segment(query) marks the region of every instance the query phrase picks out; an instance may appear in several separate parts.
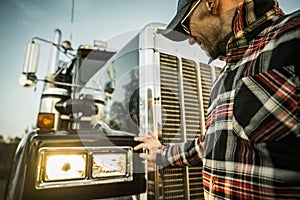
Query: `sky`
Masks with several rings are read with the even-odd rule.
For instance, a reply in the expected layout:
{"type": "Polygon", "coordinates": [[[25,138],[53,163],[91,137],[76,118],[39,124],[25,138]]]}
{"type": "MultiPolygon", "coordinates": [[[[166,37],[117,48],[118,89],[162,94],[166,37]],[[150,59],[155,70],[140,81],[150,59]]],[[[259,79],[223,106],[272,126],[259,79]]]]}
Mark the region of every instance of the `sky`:
{"type": "MultiPolygon", "coordinates": [[[[94,39],[108,41],[108,47],[110,47],[110,42],[119,35],[123,33],[139,30],[148,24],[154,22],[166,24],[172,19],[175,14],[177,6],[177,0],[74,0],[74,11],[73,24],[71,20],[72,0],[0,0],[0,43],[2,47],[0,50],[0,112],[0,134],[6,138],[22,137],[26,129],[35,125],[43,83],[38,83],[34,88],[23,88],[17,83],[22,70],[26,45],[30,42],[33,37],[40,37],[52,41],[54,37],[54,30],[57,28],[62,31],[62,40],[71,40],[72,46],[76,48],[81,44],[92,44],[94,39]]],[[[50,48],[48,44],[41,43],[41,52],[37,74],[38,78],[44,78],[48,65],[50,54],[50,48]]],[[[287,14],[300,8],[299,0],[278,0],[280,5],[287,14]]]]}

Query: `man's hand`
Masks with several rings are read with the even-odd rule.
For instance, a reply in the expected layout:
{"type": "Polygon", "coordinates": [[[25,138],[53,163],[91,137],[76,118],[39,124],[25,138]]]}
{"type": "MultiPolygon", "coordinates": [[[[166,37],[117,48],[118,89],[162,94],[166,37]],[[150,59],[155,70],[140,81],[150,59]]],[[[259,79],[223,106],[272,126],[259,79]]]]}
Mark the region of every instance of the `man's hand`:
{"type": "Polygon", "coordinates": [[[134,150],[144,149],[143,148],[148,150],[148,154],[146,153],[141,153],[139,156],[144,159],[146,159],[150,161],[155,161],[156,159],[156,154],[158,150],[162,145],[158,139],[153,133],[154,132],[149,132],[149,135],[141,134],[133,139],[136,141],[141,142],[140,144],[134,147],[134,150]]]}

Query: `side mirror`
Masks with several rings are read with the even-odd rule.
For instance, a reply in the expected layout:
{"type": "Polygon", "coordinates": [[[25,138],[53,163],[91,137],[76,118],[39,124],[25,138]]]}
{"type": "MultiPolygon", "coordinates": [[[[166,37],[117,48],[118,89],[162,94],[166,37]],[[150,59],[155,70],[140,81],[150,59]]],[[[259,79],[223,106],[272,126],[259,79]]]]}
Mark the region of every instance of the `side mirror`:
{"type": "Polygon", "coordinates": [[[26,48],[26,52],[23,69],[23,74],[35,74],[37,69],[39,57],[40,49],[40,45],[37,43],[29,43],[26,48]]]}
{"type": "Polygon", "coordinates": [[[37,43],[31,42],[33,43],[29,43],[26,48],[26,53],[23,68],[22,74],[19,80],[19,84],[25,87],[30,87],[35,85],[37,81],[35,74],[37,70],[38,63],[40,51],[40,45],[37,43]]]}

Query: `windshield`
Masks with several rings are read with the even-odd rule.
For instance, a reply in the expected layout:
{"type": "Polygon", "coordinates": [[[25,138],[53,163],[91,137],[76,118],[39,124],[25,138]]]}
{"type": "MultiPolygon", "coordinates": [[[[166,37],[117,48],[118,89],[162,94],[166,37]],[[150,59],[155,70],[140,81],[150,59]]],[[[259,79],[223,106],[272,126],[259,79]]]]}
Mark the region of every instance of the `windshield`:
{"type": "Polygon", "coordinates": [[[108,60],[115,54],[115,52],[96,50],[88,50],[82,51],[79,54],[80,58],[79,61],[78,70],[78,74],[76,80],[77,80],[77,84],[84,85],[98,70],[102,68],[107,61],[108,60]]]}

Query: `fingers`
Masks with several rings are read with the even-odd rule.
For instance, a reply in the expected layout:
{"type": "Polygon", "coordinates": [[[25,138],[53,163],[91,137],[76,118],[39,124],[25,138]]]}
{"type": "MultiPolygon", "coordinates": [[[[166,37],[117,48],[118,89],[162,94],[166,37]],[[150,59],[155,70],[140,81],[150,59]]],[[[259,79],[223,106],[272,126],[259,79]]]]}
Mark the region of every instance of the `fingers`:
{"type": "Polygon", "coordinates": [[[133,150],[139,150],[145,148],[146,148],[146,144],[145,143],[146,139],[146,135],[142,134],[139,134],[139,136],[135,137],[134,138],[135,141],[140,142],[142,142],[133,148],[135,149],[133,150]]]}
{"type": "Polygon", "coordinates": [[[141,154],[141,155],[144,159],[153,160],[153,159],[155,160],[157,150],[162,146],[162,145],[155,134],[151,131],[150,130],[148,135],[142,134],[140,134],[136,137],[134,137],[134,140],[140,143],[134,147],[135,152],[136,151],[142,149],[147,149],[149,152],[149,154],[141,154]]]}
{"type": "Polygon", "coordinates": [[[149,134],[148,135],[142,134],[140,134],[136,137],[134,137],[134,140],[141,143],[139,144],[134,147],[134,150],[146,149],[150,152],[146,153],[140,153],[139,156],[140,158],[145,159],[151,161],[156,161],[156,152],[157,148],[161,146],[161,145],[157,138],[154,134],[153,132],[149,132],[149,134]]]}
{"type": "Polygon", "coordinates": [[[134,140],[138,142],[142,142],[133,148],[135,149],[133,150],[138,150],[144,148],[149,150],[149,149],[151,146],[151,140],[150,136],[142,135],[144,136],[135,137],[134,140]]]}
{"type": "Polygon", "coordinates": [[[140,141],[145,139],[156,138],[156,136],[151,130],[150,132],[149,130],[148,135],[142,134],[141,133],[136,137],[133,139],[136,141],[140,141]]]}
{"type": "Polygon", "coordinates": [[[139,136],[135,137],[134,138],[135,141],[142,142],[146,142],[150,140],[151,140],[152,136],[149,135],[139,134],[139,136]]]}
{"type": "Polygon", "coordinates": [[[138,145],[134,147],[134,151],[135,149],[136,151],[147,147],[146,146],[144,143],[140,143],[142,144],[138,144],[138,145]]]}
{"type": "Polygon", "coordinates": [[[148,135],[153,136],[155,137],[154,132],[150,131],[149,130],[148,135]]]}
{"type": "Polygon", "coordinates": [[[140,158],[145,159],[151,161],[155,161],[156,159],[156,154],[151,153],[153,154],[140,153],[139,156],[140,158]]]}
{"type": "Polygon", "coordinates": [[[143,137],[144,139],[146,135],[142,134],[137,135],[139,136],[134,137],[134,140],[137,141],[142,142],[143,141],[143,137]]]}

